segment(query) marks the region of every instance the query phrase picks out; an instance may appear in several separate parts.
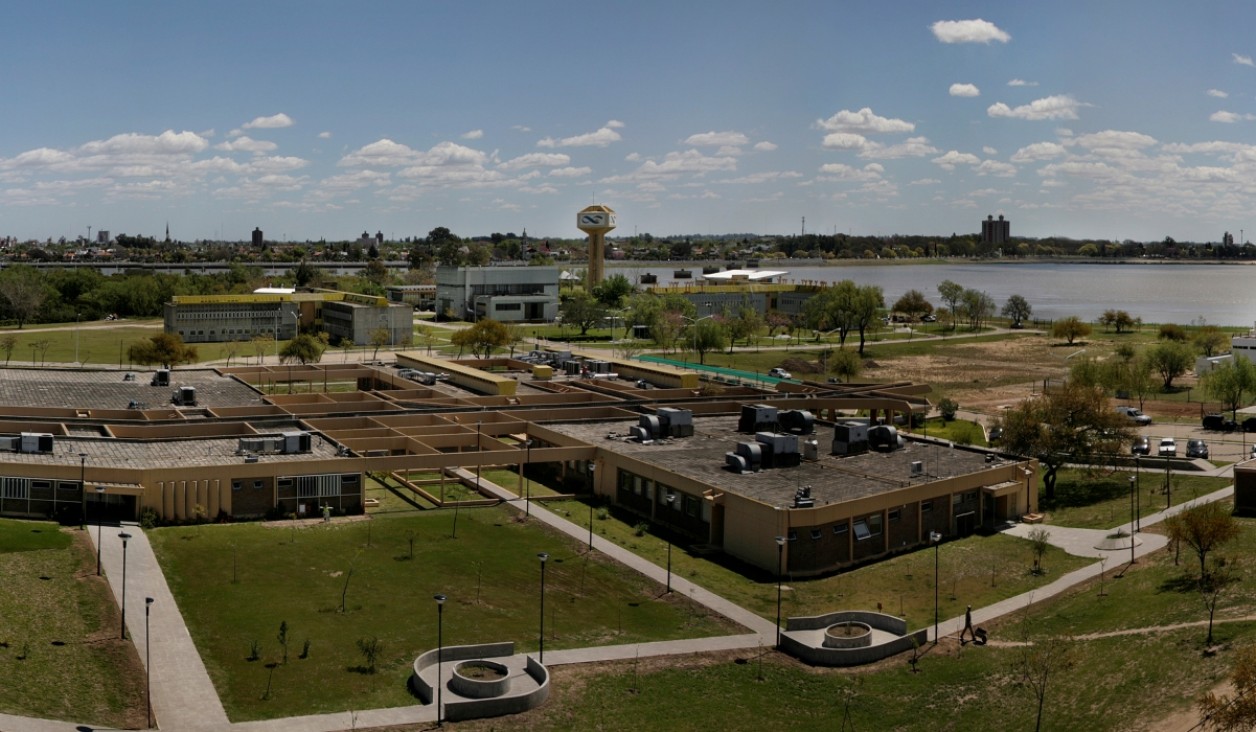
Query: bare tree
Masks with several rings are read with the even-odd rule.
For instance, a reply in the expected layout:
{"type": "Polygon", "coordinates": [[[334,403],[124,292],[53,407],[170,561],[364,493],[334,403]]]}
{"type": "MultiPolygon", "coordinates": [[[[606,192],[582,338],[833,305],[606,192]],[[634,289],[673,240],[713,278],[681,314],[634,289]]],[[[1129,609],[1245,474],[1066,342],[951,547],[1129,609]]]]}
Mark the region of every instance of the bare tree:
{"type": "Polygon", "coordinates": [[[1046,696],[1051,683],[1057,675],[1068,672],[1075,664],[1072,641],[1064,638],[1048,638],[1026,643],[1018,648],[1013,659],[1013,674],[1017,679],[1031,690],[1037,703],[1035,732],[1041,731],[1046,696]]]}

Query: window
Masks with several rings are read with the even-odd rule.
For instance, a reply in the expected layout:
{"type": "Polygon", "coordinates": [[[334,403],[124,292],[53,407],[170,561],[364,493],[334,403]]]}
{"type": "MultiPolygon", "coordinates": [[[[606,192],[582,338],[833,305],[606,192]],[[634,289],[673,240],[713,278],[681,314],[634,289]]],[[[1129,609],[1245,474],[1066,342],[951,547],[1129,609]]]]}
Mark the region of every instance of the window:
{"type": "Polygon", "coordinates": [[[811,534],[811,540],[818,540],[822,537],[822,533],[820,529],[814,529],[810,532],[811,534]]]}
{"type": "Polygon", "coordinates": [[[253,480],[253,487],[256,491],[263,487],[263,481],[259,480],[253,480]]]}
{"type": "Polygon", "coordinates": [[[893,509],[888,512],[888,520],[891,522],[896,522],[900,520],[901,513],[901,509],[893,509]]]}
{"type": "Polygon", "coordinates": [[[504,311],[519,311],[523,308],[521,303],[494,303],[494,309],[499,312],[504,311]]]}
{"type": "Polygon", "coordinates": [[[854,528],[856,540],[861,541],[871,537],[871,533],[865,520],[861,519],[854,522],[854,528]]]}
{"type": "Polygon", "coordinates": [[[856,520],[854,524],[855,535],[857,540],[862,540],[882,534],[883,522],[883,518],[881,514],[874,514],[864,518],[856,520]]]}
{"type": "Polygon", "coordinates": [[[788,541],[797,541],[797,532],[793,530],[788,532],[787,537],[788,541]]]}
{"type": "Polygon", "coordinates": [[[232,480],[232,491],[239,491],[243,489],[242,481],[238,480],[232,480]]]}
{"type": "Polygon", "coordinates": [[[31,487],[36,490],[49,490],[51,487],[51,482],[44,480],[35,480],[31,482],[31,487]]]}
{"type": "Polygon", "coordinates": [[[873,536],[882,534],[883,522],[883,518],[881,514],[874,514],[867,518],[869,530],[873,536]]]}
{"type": "Polygon", "coordinates": [[[952,494],[952,502],[953,506],[959,506],[963,501],[963,495],[959,493],[954,493],[956,494],[952,494]]]}
{"type": "Polygon", "coordinates": [[[922,501],[920,505],[920,509],[921,513],[928,513],[932,512],[933,508],[933,500],[927,501],[922,501]]]}
{"type": "Polygon", "coordinates": [[[29,479],[23,478],[3,478],[3,490],[2,497],[6,499],[25,499],[29,497],[29,479]]]}
{"type": "Polygon", "coordinates": [[[842,523],[833,526],[833,535],[846,535],[849,531],[849,525],[846,523],[842,523]]]}

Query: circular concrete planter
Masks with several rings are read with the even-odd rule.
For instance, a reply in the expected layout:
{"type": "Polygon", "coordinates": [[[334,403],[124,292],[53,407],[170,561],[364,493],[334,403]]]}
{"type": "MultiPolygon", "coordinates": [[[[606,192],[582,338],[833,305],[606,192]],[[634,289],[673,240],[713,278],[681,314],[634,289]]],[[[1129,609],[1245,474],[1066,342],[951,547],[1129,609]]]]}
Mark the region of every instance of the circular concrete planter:
{"type": "Polygon", "coordinates": [[[823,643],[824,647],[833,648],[855,648],[870,647],[872,639],[872,630],[870,626],[864,623],[855,621],[846,621],[829,626],[825,631],[823,643]]]}
{"type": "Polygon", "coordinates": [[[464,697],[479,699],[495,698],[508,692],[510,682],[508,669],[505,665],[487,660],[474,660],[460,663],[454,667],[450,685],[451,690],[464,697]]]}

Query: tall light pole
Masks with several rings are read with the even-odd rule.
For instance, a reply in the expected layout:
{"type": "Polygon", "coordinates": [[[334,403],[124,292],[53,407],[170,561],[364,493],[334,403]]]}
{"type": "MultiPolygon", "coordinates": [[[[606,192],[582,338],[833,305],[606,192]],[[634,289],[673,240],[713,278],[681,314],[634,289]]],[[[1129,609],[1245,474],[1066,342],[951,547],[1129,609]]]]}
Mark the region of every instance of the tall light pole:
{"type": "Polygon", "coordinates": [[[443,692],[443,606],[447,598],[444,594],[438,594],[433,597],[438,607],[438,672],[436,681],[437,687],[437,725],[441,726],[443,722],[442,712],[443,692]]]}
{"type": "Polygon", "coordinates": [[[939,634],[939,547],[942,536],[939,532],[931,531],[929,537],[935,548],[935,619],[934,645],[938,644],[939,634]]]}
{"type": "MultiPolygon", "coordinates": [[[[671,522],[669,515],[668,526],[663,527],[666,532],[667,544],[666,592],[667,594],[671,594],[671,567],[672,543],[670,533],[670,526],[671,522]]],[[[665,497],[665,504],[668,510],[670,511],[677,495],[673,493],[668,493],[665,497]]]]}
{"type": "Polygon", "coordinates": [[[544,643],[544,612],[545,590],[545,568],[549,555],[545,552],[540,552],[537,556],[540,561],[541,578],[540,591],[540,611],[539,654],[538,662],[543,663],[544,643]]]}
{"type": "Polygon", "coordinates": [[[87,453],[79,453],[80,461],[80,477],[81,499],[81,507],[80,526],[81,530],[85,530],[86,520],[86,495],[85,472],[85,464],[87,453]]]}
{"type": "Polygon", "coordinates": [[[697,331],[696,327],[698,322],[714,317],[714,314],[710,314],[699,318],[693,318],[681,315],[682,320],[690,323],[692,335],[693,349],[696,356],[697,350],[697,331]]]}
{"type": "Polygon", "coordinates": [[[778,549],[777,586],[776,637],[776,646],[779,648],[781,640],[781,626],[782,587],[783,565],[783,550],[787,539],[783,536],[777,535],[775,539],[778,549]]]}
{"type": "MultiPolygon", "coordinates": [[[[530,481],[524,476],[523,478],[525,494],[525,519],[530,518],[530,481]]],[[[526,468],[530,461],[530,450],[533,441],[530,438],[525,440],[525,452],[526,454],[524,471],[520,472],[526,472],[526,468]]]]}
{"type": "Polygon", "coordinates": [[[101,506],[98,506],[98,528],[97,551],[97,576],[102,576],[101,552],[102,536],[103,516],[100,515],[103,510],[103,495],[105,490],[104,486],[96,486],[96,492],[98,496],[98,504],[102,504],[101,506]]]}
{"type": "Polygon", "coordinates": [[[76,312],[76,319],[74,332],[75,346],[75,363],[79,365],[79,324],[81,313],[76,312]]]}
{"type": "Polygon", "coordinates": [[[1130,564],[1135,564],[1135,543],[1134,538],[1136,515],[1135,503],[1136,489],[1136,477],[1131,475],[1128,479],[1130,491],[1130,499],[1131,521],[1130,536],[1131,548],[1130,546],[1131,557],[1130,564]]]}
{"type": "Polygon", "coordinates": [[[1165,457],[1165,481],[1166,503],[1166,509],[1171,508],[1171,466],[1170,455],[1166,454],[1165,457]]]}
{"type": "Polygon", "coordinates": [[[149,620],[151,606],[155,599],[151,597],[145,597],[145,640],[146,662],[146,700],[148,727],[153,728],[153,716],[151,696],[151,645],[150,624],[149,620]]]}
{"type": "Polygon", "coordinates": [[[118,536],[122,540],[123,550],[123,564],[122,581],[121,604],[121,629],[120,638],[126,640],[126,578],[127,556],[127,542],[131,537],[130,533],[122,532],[118,536]]]}

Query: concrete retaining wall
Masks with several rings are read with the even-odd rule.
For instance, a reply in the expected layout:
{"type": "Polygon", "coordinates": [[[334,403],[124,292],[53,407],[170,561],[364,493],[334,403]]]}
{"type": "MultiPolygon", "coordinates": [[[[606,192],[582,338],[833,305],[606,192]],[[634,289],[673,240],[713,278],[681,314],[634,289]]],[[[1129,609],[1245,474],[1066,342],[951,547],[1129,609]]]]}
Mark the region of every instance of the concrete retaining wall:
{"type": "Polygon", "coordinates": [[[900,635],[905,635],[907,631],[906,621],[898,617],[881,613],[865,611],[839,611],[819,616],[790,617],[786,621],[786,630],[811,630],[822,629],[840,622],[851,621],[862,622],[876,629],[900,635]]]}
{"type": "Polygon", "coordinates": [[[819,666],[850,666],[868,664],[910,650],[915,645],[923,645],[927,642],[928,628],[907,635],[906,624],[901,618],[880,613],[860,611],[841,611],[820,616],[789,618],[786,623],[786,631],[819,630],[839,622],[852,620],[865,623],[874,628],[900,636],[889,642],[860,648],[843,649],[820,647],[805,644],[787,635],[781,635],[781,649],[807,663],[819,666]]]}
{"type": "MultiPolygon", "coordinates": [[[[453,721],[499,716],[524,712],[540,705],[548,698],[550,687],[548,670],[530,655],[526,660],[525,671],[538,686],[534,689],[520,693],[508,693],[502,696],[488,699],[469,699],[447,700],[444,704],[444,718],[453,721]]],[[[514,644],[510,642],[446,647],[440,651],[441,663],[449,663],[470,660],[506,657],[514,655],[514,644]]],[[[412,689],[423,703],[432,704],[434,697],[434,690],[430,683],[423,678],[422,671],[437,664],[437,651],[433,650],[420,655],[414,663],[410,682],[412,689]]]]}

